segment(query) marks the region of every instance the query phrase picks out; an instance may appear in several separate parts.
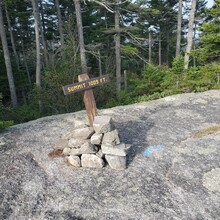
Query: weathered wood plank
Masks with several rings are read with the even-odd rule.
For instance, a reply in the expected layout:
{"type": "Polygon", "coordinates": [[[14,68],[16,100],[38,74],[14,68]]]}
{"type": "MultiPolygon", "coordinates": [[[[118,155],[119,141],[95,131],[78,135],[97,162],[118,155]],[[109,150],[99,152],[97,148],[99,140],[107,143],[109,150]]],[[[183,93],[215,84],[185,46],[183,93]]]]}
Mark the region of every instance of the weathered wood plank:
{"type": "Polygon", "coordinates": [[[103,76],[94,78],[82,81],[68,85],[62,87],[65,95],[66,95],[77,92],[82,91],[93,88],[97,86],[99,86],[109,82],[109,75],[105,75],[103,76]]]}
{"type": "MultiPolygon", "coordinates": [[[[94,95],[92,89],[88,89],[83,92],[83,99],[85,106],[89,122],[89,123],[92,128],[93,124],[94,118],[97,114],[96,102],[95,101],[94,95]]],[[[82,74],[78,76],[78,81],[80,82],[87,81],[89,80],[89,76],[86,74],[82,74]]]]}

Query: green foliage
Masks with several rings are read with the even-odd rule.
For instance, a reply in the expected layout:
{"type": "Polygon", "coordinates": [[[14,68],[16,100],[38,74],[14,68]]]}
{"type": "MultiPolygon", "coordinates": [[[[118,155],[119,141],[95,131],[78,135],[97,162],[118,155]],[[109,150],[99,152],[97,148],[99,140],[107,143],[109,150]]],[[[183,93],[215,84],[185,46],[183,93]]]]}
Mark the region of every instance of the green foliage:
{"type": "Polygon", "coordinates": [[[220,7],[219,1],[214,1],[217,3],[211,9],[207,10],[208,16],[209,14],[209,19],[207,22],[203,22],[202,26],[199,31],[202,31],[201,40],[201,46],[194,51],[192,51],[192,54],[202,65],[206,63],[215,62],[219,62],[220,61],[219,56],[220,58],[220,51],[219,47],[220,43],[220,23],[219,19],[220,13],[220,7]]]}
{"type": "Polygon", "coordinates": [[[219,80],[220,76],[220,65],[219,63],[217,64],[209,64],[204,66],[200,66],[196,68],[198,70],[194,71],[191,68],[190,73],[188,77],[191,77],[188,79],[189,83],[193,75],[193,83],[195,88],[193,88],[193,91],[200,92],[200,91],[204,91],[210,89],[216,89],[220,88],[220,84],[219,80]]]}
{"type": "MultiPolygon", "coordinates": [[[[44,70],[42,77],[42,84],[41,88],[34,88],[32,95],[32,104],[38,109],[38,101],[40,100],[42,104],[42,108],[41,115],[45,115],[58,114],[68,112],[76,111],[82,109],[82,99],[81,94],[78,93],[65,96],[62,89],[62,86],[70,84],[77,80],[77,76],[80,70],[80,62],[76,43],[74,37],[70,35],[67,41],[65,46],[64,55],[65,59],[61,59],[57,61],[57,58],[55,58],[56,62],[51,62],[49,67],[44,70]]],[[[34,116],[38,114],[38,110],[33,109],[32,115],[34,116]]]]}
{"type": "Polygon", "coordinates": [[[10,108],[3,105],[2,102],[2,95],[0,92],[0,121],[5,121],[9,120],[10,116],[8,115],[11,115],[11,109],[10,108]]]}
{"type": "Polygon", "coordinates": [[[167,69],[165,67],[157,66],[156,66],[152,64],[147,64],[149,65],[146,65],[142,73],[142,84],[139,85],[137,89],[144,89],[144,92],[150,94],[157,92],[161,92],[161,90],[160,86],[163,81],[164,77],[165,77],[167,69]]]}
{"type": "Polygon", "coordinates": [[[18,107],[15,111],[16,115],[16,122],[18,123],[22,123],[37,119],[38,117],[39,119],[42,115],[37,104],[36,103],[35,106],[33,102],[28,105],[22,105],[18,107]]]}
{"type": "Polygon", "coordinates": [[[172,91],[173,95],[174,94],[178,93],[182,91],[181,89],[181,85],[183,81],[184,75],[184,57],[181,55],[177,56],[179,57],[174,58],[172,65],[172,67],[167,71],[163,81],[161,85],[163,89],[163,90],[172,91]]]}
{"type": "Polygon", "coordinates": [[[12,121],[0,121],[0,131],[1,133],[4,129],[9,127],[13,125],[15,123],[12,121]]]}
{"type": "Polygon", "coordinates": [[[4,130],[4,129],[13,125],[14,123],[12,120],[8,121],[4,119],[6,119],[5,115],[6,111],[5,112],[6,108],[3,106],[2,101],[2,95],[0,92],[0,132],[4,130]]]}
{"type": "MultiPolygon", "coordinates": [[[[122,91],[117,92],[115,82],[115,45],[114,36],[115,32],[114,19],[114,14],[107,12],[105,8],[92,2],[88,2],[85,4],[81,1],[85,41],[88,65],[90,70],[90,77],[96,77],[99,69],[99,60],[101,60],[102,72],[110,74],[112,83],[93,89],[98,109],[151,100],[178,93],[189,92],[196,92],[220,88],[220,69],[219,65],[220,49],[220,39],[219,35],[220,27],[219,17],[220,13],[219,8],[220,0],[216,0],[216,4],[212,9],[204,10],[205,1],[198,1],[196,17],[205,20],[200,29],[201,37],[198,45],[192,54],[196,59],[197,67],[192,67],[185,73],[183,55],[173,59],[175,53],[177,16],[176,6],[178,1],[144,0],[137,1],[125,1],[120,7],[120,13],[123,20],[120,24],[122,71],[126,69],[128,73],[128,88],[124,90],[124,83],[122,79],[122,91]],[[151,31],[152,42],[151,55],[152,63],[146,65],[146,60],[149,56],[149,46],[148,35],[151,31]],[[161,47],[161,61],[165,66],[152,65],[158,63],[158,48],[161,47]],[[167,68],[172,62],[172,68],[167,68]]],[[[7,106],[10,101],[8,84],[3,53],[0,46],[0,68],[2,73],[0,77],[0,91],[3,91],[3,105],[0,97],[0,121],[4,127],[9,126],[5,121],[14,121],[14,123],[21,123],[48,115],[77,111],[84,108],[81,92],[64,96],[62,86],[76,82],[77,76],[80,72],[80,62],[78,42],[76,41],[74,8],[72,1],[60,1],[61,11],[63,22],[65,41],[65,50],[61,51],[58,44],[60,38],[58,30],[56,13],[53,0],[41,1],[42,5],[41,17],[44,17],[43,28],[48,47],[49,67],[42,63],[42,83],[41,88],[34,87],[35,75],[35,38],[31,2],[19,0],[4,0],[7,6],[15,39],[16,48],[19,53],[20,61],[20,68],[18,72],[15,62],[15,58],[10,46],[13,71],[20,106],[16,110],[7,106]],[[27,104],[21,104],[25,93],[27,100],[27,104]],[[27,83],[27,73],[31,73],[29,79],[27,83]]],[[[201,24],[198,18],[195,23],[198,28],[201,24]]],[[[10,41],[8,32],[8,43],[10,41]]],[[[5,28],[7,23],[5,18],[5,28]]],[[[184,38],[181,43],[184,44],[184,38]]]]}
{"type": "Polygon", "coordinates": [[[136,103],[149,101],[162,98],[170,95],[175,94],[171,91],[166,91],[162,92],[157,92],[149,95],[145,95],[137,97],[135,100],[136,103]]]}
{"type": "Polygon", "coordinates": [[[134,47],[127,45],[122,45],[121,47],[121,51],[126,54],[126,53],[130,54],[134,54],[138,53],[138,49],[134,47]]]}

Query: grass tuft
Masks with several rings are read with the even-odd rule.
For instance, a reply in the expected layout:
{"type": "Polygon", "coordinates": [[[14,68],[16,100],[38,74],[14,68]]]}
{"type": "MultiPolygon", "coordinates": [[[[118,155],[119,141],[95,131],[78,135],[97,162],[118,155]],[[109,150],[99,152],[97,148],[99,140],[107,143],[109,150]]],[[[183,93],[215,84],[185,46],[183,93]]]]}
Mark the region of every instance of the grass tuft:
{"type": "Polygon", "coordinates": [[[207,135],[213,134],[219,132],[220,132],[220,125],[216,125],[216,126],[209,127],[205,129],[203,129],[197,132],[192,135],[193,138],[200,138],[207,135]]]}

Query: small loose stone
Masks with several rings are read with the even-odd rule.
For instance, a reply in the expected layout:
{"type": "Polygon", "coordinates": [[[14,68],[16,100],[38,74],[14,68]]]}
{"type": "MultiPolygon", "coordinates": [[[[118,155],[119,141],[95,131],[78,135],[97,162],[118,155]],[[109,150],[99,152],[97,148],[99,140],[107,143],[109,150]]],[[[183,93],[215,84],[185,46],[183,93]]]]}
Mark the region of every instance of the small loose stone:
{"type": "Polygon", "coordinates": [[[120,141],[118,131],[116,128],[115,130],[105,133],[102,141],[102,144],[106,144],[115,145],[120,144],[120,141]]]}
{"type": "Polygon", "coordinates": [[[79,148],[85,143],[89,141],[87,140],[83,140],[72,138],[71,138],[68,143],[68,146],[71,148],[79,148]]]}
{"type": "Polygon", "coordinates": [[[104,133],[110,132],[110,131],[114,129],[114,128],[111,117],[107,116],[95,116],[94,120],[93,125],[95,132],[99,134],[104,133]]]}
{"type": "Polygon", "coordinates": [[[81,161],[79,157],[78,156],[74,156],[70,155],[71,156],[68,156],[65,158],[67,162],[71,165],[75,167],[80,167],[81,165],[81,161]]]}
{"type": "Polygon", "coordinates": [[[103,153],[101,149],[96,153],[96,157],[97,155],[98,157],[103,159],[105,155],[103,153]]]}
{"type": "Polygon", "coordinates": [[[117,156],[105,155],[105,158],[111,168],[117,170],[124,170],[126,167],[126,157],[117,156]]]}
{"type": "Polygon", "coordinates": [[[94,145],[89,142],[87,142],[83,144],[79,149],[82,155],[83,154],[93,154],[94,152],[94,154],[98,151],[98,147],[94,145]]]}
{"type": "Polygon", "coordinates": [[[121,143],[121,144],[113,146],[111,145],[106,144],[102,144],[101,148],[104,155],[105,154],[109,155],[122,156],[126,156],[126,154],[125,147],[126,147],[124,143],[121,143]]]}
{"type": "Polygon", "coordinates": [[[95,154],[98,150],[98,148],[94,145],[93,145],[89,142],[84,143],[80,148],[72,148],[70,152],[70,156],[71,155],[75,156],[74,155],[78,156],[84,154],[95,154]]]}
{"type": "Polygon", "coordinates": [[[67,147],[68,147],[68,140],[60,139],[57,144],[56,144],[54,148],[57,149],[63,149],[67,147]]]}
{"type": "Polygon", "coordinates": [[[91,138],[91,143],[93,144],[100,145],[102,141],[103,135],[104,134],[98,134],[96,133],[92,135],[91,138]]]}
{"type": "Polygon", "coordinates": [[[104,166],[104,162],[103,159],[102,159],[97,156],[93,154],[83,154],[81,157],[81,161],[82,167],[95,168],[102,168],[104,166]]]}
{"type": "Polygon", "coordinates": [[[72,148],[66,147],[63,149],[63,155],[66,155],[64,156],[70,155],[71,149],[72,148]]]}
{"type": "Polygon", "coordinates": [[[72,131],[68,136],[68,139],[74,138],[75,139],[84,140],[89,139],[92,135],[93,133],[94,135],[94,129],[91,127],[85,127],[81,128],[77,128],[72,131]]]}

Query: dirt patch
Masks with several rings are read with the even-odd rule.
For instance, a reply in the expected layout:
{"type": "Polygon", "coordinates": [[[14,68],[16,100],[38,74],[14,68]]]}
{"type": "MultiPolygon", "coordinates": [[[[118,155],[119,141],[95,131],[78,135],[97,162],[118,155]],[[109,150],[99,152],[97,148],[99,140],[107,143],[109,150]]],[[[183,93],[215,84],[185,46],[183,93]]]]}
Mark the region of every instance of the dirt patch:
{"type": "Polygon", "coordinates": [[[200,138],[207,135],[213,134],[219,132],[220,132],[220,125],[216,125],[216,126],[209,127],[205,129],[203,129],[197,132],[192,135],[193,138],[200,138]]]}

